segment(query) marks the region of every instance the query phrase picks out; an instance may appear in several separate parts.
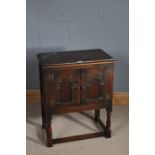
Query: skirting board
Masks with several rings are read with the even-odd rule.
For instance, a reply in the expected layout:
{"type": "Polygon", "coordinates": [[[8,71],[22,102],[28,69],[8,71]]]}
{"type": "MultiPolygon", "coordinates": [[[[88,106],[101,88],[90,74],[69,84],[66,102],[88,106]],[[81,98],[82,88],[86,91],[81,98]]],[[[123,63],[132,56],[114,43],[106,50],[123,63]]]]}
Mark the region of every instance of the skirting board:
{"type": "MultiPolygon", "coordinates": [[[[113,95],[113,104],[117,104],[128,105],[129,103],[129,96],[128,92],[114,92],[113,95]]],[[[29,103],[40,103],[40,90],[38,89],[27,89],[26,92],[26,102],[29,103]]]]}

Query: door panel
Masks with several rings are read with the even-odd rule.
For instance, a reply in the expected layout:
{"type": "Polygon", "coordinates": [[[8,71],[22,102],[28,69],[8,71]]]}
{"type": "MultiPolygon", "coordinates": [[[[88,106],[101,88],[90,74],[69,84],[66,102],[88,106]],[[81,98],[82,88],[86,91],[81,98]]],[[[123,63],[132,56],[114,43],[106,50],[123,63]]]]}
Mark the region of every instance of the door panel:
{"type": "Polygon", "coordinates": [[[102,65],[96,65],[81,69],[57,70],[46,69],[44,72],[44,77],[45,97],[45,101],[49,106],[54,107],[62,107],[70,105],[88,104],[95,103],[103,104],[101,103],[111,104],[112,100],[113,80],[113,64],[106,64],[102,65]]]}
{"type": "Polygon", "coordinates": [[[63,105],[75,105],[80,103],[80,70],[53,70],[55,71],[48,69],[47,73],[48,73],[46,78],[49,80],[47,80],[48,82],[48,101],[51,106],[57,107],[63,105]]]}
{"type": "Polygon", "coordinates": [[[81,95],[81,102],[82,104],[87,103],[92,103],[92,102],[97,100],[100,101],[105,99],[104,92],[104,75],[105,65],[96,65],[96,66],[89,68],[81,69],[81,88],[82,86],[81,95]]]}

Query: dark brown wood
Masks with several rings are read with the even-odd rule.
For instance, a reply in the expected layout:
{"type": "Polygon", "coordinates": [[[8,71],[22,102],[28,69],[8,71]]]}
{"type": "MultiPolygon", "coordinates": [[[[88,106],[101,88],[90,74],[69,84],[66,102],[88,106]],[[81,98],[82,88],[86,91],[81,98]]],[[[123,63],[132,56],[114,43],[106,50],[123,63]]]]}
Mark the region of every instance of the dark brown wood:
{"type": "Polygon", "coordinates": [[[51,120],[51,115],[48,111],[48,113],[46,113],[45,120],[44,125],[45,123],[45,130],[47,138],[47,146],[49,147],[53,146],[53,142],[52,133],[51,120]]]}
{"type": "Polygon", "coordinates": [[[46,125],[46,129],[47,143],[48,148],[49,147],[53,146],[52,132],[51,121],[51,120],[47,122],[45,123],[47,123],[46,125]]]}
{"type": "Polygon", "coordinates": [[[42,78],[43,74],[41,73],[42,69],[41,71],[41,67],[39,64],[39,68],[40,80],[40,90],[41,102],[41,106],[42,120],[42,127],[44,130],[45,126],[45,122],[44,124],[45,118],[45,111],[43,105],[44,107],[44,103],[43,92],[44,88],[43,90],[43,81],[42,83],[43,77],[42,78]]]}
{"type": "Polygon", "coordinates": [[[95,110],[95,121],[99,121],[98,120],[100,116],[100,109],[96,109],[98,110],[95,110]]]}
{"type": "Polygon", "coordinates": [[[100,61],[114,61],[114,59],[109,55],[107,53],[100,49],[90,49],[92,50],[87,50],[69,51],[61,51],[57,52],[41,53],[36,56],[40,59],[39,60],[41,65],[44,66],[58,65],[70,64],[79,63],[77,64],[84,63],[100,61]]]}
{"type": "Polygon", "coordinates": [[[110,131],[111,123],[111,112],[107,112],[107,118],[106,125],[105,136],[106,138],[110,138],[111,136],[111,129],[110,131]]]}
{"type": "Polygon", "coordinates": [[[41,98],[42,120],[42,125],[46,132],[47,140],[47,146],[51,146],[55,143],[77,140],[96,137],[104,134],[107,138],[111,137],[111,128],[110,130],[111,123],[112,101],[113,81],[114,59],[106,53],[100,49],[95,49],[91,50],[86,50],[63,52],[58,52],[42,53],[37,55],[39,60],[40,70],[40,78],[41,98]],[[61,138],[53,140],[52,135],[51,118],[53,114],[58,114],[65,113],[86,111],[87,110],[95,110],[95,121],[103,128],[103,132],[98,133],[75,136],[61,138]],[[100,119],[100,108],[105,108],[107,112],[107,117],[106,126],[100,119]]]}
{"type": "Polygon", "coordinates": [[[102,122],[100,118],[97,118],[96,120],[105,132],[106,132],[106,127],[104,123],[102,122]]]}
{"type": "Polygon", "coordinates": [[[97,109],[106,107],[104,104],[96,103],[89,104],[91,103],[83,105],[75,106],[63,106],[60,108],[54,108],[52,112],[54,114],[60,114],[64,113],[77,112],[85,111],[97,109]]]}
{"type": "Polygon", "coordinates": [[[94,133],[80,135],[72,136],[69,137],[59,138],[53,140],[54,144],[66,142],[70,142],[73,141],[87,139],[94,138],[104,136],[105,133],[103,132],[98,132],[94,133]]]}
{"type": "Polygon", "coordinates": [[[105,97],[103,92],[104,84],[104,73],[106,69],[106,66],[108,65],[94,65],[94,66],[90,68],[86,68],[81,70],[81,84],[83,88],[81,91],[81,101],[84,103],[88,103],[93,101],[91,100],[97,99],[99,101],[100,99],[103,103],[105,99],[105,97]]]}
{"type": "Polygon", "coordinates": [[[62,71],[54,71],[51,69],[47,69],[47,74],[44,76],[47,76],[48,86],[47,91],[50,92],[47,102],[48,102],[49,106],[55,107],[62,105],[78,105],[80,104],[80,71],[79,69],[75,70],[65,70],[65,69],[62,71]]]}
{"type": "MultiPolygon", "coordinates": [[[[40,103],[41,99],[40,94],[40,89],[27,89],[26,92],[26,100],[27,104],[36,104],[40,103]]],[[[113,99],[112,104],[115,105],[113,104],[122,105],[128,105],[129,103],[128,104],[129,100],[129,93],[127,92],[113,92],[113,99]]]]}

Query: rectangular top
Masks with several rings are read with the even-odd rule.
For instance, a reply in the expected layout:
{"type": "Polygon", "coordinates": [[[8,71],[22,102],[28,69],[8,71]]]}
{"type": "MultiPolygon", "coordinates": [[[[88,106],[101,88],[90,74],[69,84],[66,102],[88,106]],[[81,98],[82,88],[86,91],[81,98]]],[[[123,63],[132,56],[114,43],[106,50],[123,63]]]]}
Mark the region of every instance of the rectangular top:
{"type": "Polygon", "coordinates": [[[59,65],[76,64],[90,63],[97,62],[108,62],[115,61],[112,57],[102,50],[100,49],[92,49],[90,50],[85,50],[69,51],[55,52],[41,53],[37,54],[37,56],[39,60],[39,62],[42,67],[46,67],[54,65],[59,65]]]}

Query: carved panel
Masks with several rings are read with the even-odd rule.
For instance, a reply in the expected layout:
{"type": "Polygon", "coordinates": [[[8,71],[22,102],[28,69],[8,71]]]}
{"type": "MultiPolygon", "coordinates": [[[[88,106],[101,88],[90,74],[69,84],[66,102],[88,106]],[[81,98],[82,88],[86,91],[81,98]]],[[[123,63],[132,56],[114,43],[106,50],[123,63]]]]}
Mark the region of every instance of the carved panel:
{"type": "Polygon", "coordinates": [[[52,99],[50,100],[48,100],[48,105],[51,107],[55,107],[56,100],[52,99]]]}
{"type": "Polygon", "coordinates": [[[48,79],[51,80],[55,79],[54,78],[54,73],[51,71],[49,71],[48,75],[48,79]]]}
{"type": "Polygon", "coordinates": [[[49,68],[48,72],[49,88],[49,92],[51,92],[49,98],[49,103],[54,104],[59,106],[64,105],[73,104],[77,103],[76,104],[80,103],[80,70],[50,70],[49,68]]]}
{"type": "Polygon", "coordinates": [[[83,101],[90,102],[94,100],[104,100],[105,97],[104,96],[104,67],[102,66],[97,66],[96,68],[96,66],[92,68],[87,68],[82,70],[82,75],[81,73],[82,77],[82,88],[83,88],[81,93],[82,99],[83,101]]]}

